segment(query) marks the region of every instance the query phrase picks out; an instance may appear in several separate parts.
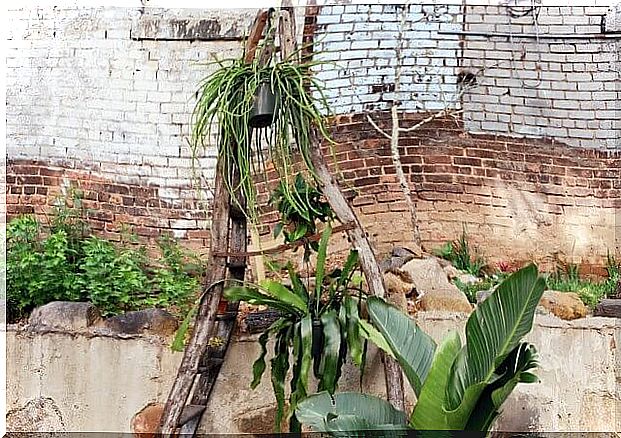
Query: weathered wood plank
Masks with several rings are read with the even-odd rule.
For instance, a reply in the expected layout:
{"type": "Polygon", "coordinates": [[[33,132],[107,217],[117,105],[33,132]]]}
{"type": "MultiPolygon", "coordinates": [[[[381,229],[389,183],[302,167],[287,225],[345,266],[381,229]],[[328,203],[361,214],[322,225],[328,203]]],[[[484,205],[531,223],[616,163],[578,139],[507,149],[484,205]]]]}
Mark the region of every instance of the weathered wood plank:
{"type": "MultiPolygon", "coordinates": [[[[165,435],[171,435],[176,431],[180,417],[193,386],[200,360],[207,349],[209,340],[214,327],[215,320],[223,288],[223,280],[226,274],[227,257],[212,255],[209,260],[204,281],[204,295],[195,321],[194,328],[163,411],[160,432],[165,435]]],[[[214,198],[219,201],[213,203],[213,210],[211,230],[211,248],[215,250],[224,251],[228,250],[228,230],[230,197],[225,185],[223,175],[224,161],[218,163],[216,174],[214,198]]]]}

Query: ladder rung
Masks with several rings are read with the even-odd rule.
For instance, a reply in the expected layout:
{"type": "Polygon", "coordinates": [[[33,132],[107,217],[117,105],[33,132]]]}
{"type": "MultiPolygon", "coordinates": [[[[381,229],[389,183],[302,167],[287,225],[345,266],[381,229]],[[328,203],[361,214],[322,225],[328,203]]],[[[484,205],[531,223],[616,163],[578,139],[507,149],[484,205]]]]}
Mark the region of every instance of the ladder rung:
{"type": "Polygon", "coordinates": [[[198,372],[200,373],[204,373],[209,370],[213,368],[215,366],[220,366],[224,363],[224,359],[222,358],[209,358],[205,360],[208,362],[208,365],[202,365],[198,367],[198,372]]]}
{"type": "Polygon", "coordinates": [[[231,312],[227,312],[223,314],[217,314],[215,320],[218,321],[228,321],[236,319],[237,315],[237,312],[233,312],[235,311],[231,312]]]}
{"type": "Polygon", "coordinates": [[[245,268],[247,265],[245,258],[232,258],[228,260],[227,266],[230,268],[245,268]]]}
{"type": "Polygon", "coordinates": [[[197,405],[186,405],[183,410],[179,418],[179,426],[181,426],[199,415],[203,413],[207,406],[197,405]]]}

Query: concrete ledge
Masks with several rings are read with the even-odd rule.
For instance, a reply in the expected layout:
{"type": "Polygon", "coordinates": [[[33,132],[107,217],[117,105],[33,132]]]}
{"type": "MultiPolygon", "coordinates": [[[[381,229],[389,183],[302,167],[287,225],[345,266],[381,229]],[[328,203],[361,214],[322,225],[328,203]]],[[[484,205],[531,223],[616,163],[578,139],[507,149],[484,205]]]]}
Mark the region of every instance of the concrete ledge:
{"type": "MultiPolygon", "coordinates": [[[[7,329],[7,408],[13,412],[28,413],[41,397],[54,403],[67,431],[129,432],[135,414],[151,404],[164,402],[176,373],[182,354],[170,351],[170,339],[150,334],[121,334],[97,330],[77,332],[11,325],[7,329]]],[[[621,342],[621,321],[613,318],[592,317],[566,322],[550,315],[537,315],[533,331],[526,337],[538,350],[541,364],[536,373],[541,380],[539,384],[519,385],[508,401],[497,425],[498,430],[518,432],[601,432],[618,430],[621,426],[621,395],[618,390],[621,379],[621,356],[617,351],[621,342]]],[[[255,391],[251,390],[252,364],[260,352],[256,335],[239,334],[231,345],[200,429],[201,433],[270,433],[274,402],[268,371],[255,391]]],[[[454,329],[463,334],[467,315],[436,311],[419,313],[416,318],[421,328],[438,342],[454,329]]],[[[384,396],[384,380],[381,360],[375,349],[370,346],[363,383],[364,392],[384,396]]],[[[348,363],[343,370],[340,391],[358,391],[360,375],[356,367],[348,363]]],[[[414,400],[411,390],[408,396],[410,406],[414,400]]]]}
{"type": "Polygon", "coordinates": [[[149,8],[139,17],[132,22],[130,37],[134,40],[174,41],[209,41],[242,40],[245,36],[256,15],[256,9],[244,9],[228,10],[224,9],[214,10],[187,10],[182,14],[170,10],[156,9],[149,8]]]}

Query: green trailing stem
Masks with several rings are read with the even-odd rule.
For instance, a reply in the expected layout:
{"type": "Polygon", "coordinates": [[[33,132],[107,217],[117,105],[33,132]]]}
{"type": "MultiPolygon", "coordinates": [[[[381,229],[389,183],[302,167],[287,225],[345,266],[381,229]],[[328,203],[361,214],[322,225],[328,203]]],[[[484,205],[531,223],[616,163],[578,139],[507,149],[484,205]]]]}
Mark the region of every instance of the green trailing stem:
{"type": "Polygon", "coordinates": [[[312,75],[311,69],[322,62],[312,61],[300,64],[293,61],[297,58],[293,56],[287,60],[260,65],[258,61],[246,65],[243,58],[215,62],[218,68],[203,80],[197,92],[197,101],[191,118],[192,130],[190,143],[195,164],[203,148],[215,145],[218,152],[217,156],[224,164],[223,169],[225,184],[231,194],[238,193],[246,199],[247,208],[242,209],[251,221],[256,223],[258,218],[257,193],[255,179],[266,171],[266,162],[270,159],[280,178],[284,183],[283,194],[295,209],[302,212],[305,206],[304,194],[297,191],[298,186],[294,185],[295,163],[300,162],[308,174],[307,178],[314,179],[315,173],[310,158],[311,139],[310,132],[312,127],[318,127],[322,136],[330,141],[324,117],[329,111],[322,90],[322,86],[312,75]],[[249,126],[255,95],[261,85],[268,83],[276,99],[273,122],[268,128],[254,129],[249,126]],[[241,176],[239,181],[232,181],[231,170],[234,165],[239,168],[241,176]]]}

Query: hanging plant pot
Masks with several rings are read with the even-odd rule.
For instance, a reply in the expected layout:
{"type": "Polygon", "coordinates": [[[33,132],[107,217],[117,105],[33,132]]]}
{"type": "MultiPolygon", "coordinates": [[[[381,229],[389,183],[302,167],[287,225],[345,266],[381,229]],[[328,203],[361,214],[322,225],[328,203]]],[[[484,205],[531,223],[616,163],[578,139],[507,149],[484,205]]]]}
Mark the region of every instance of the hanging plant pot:
{"type": "Polygon", "coordinates": [[[275,96],[271,89],[270,84],[264,82],[259,86],[255,95],[253,106],[250,114],[249,125],[253,128],[265,128],[273,123],[276,100],[275,96]]]}

